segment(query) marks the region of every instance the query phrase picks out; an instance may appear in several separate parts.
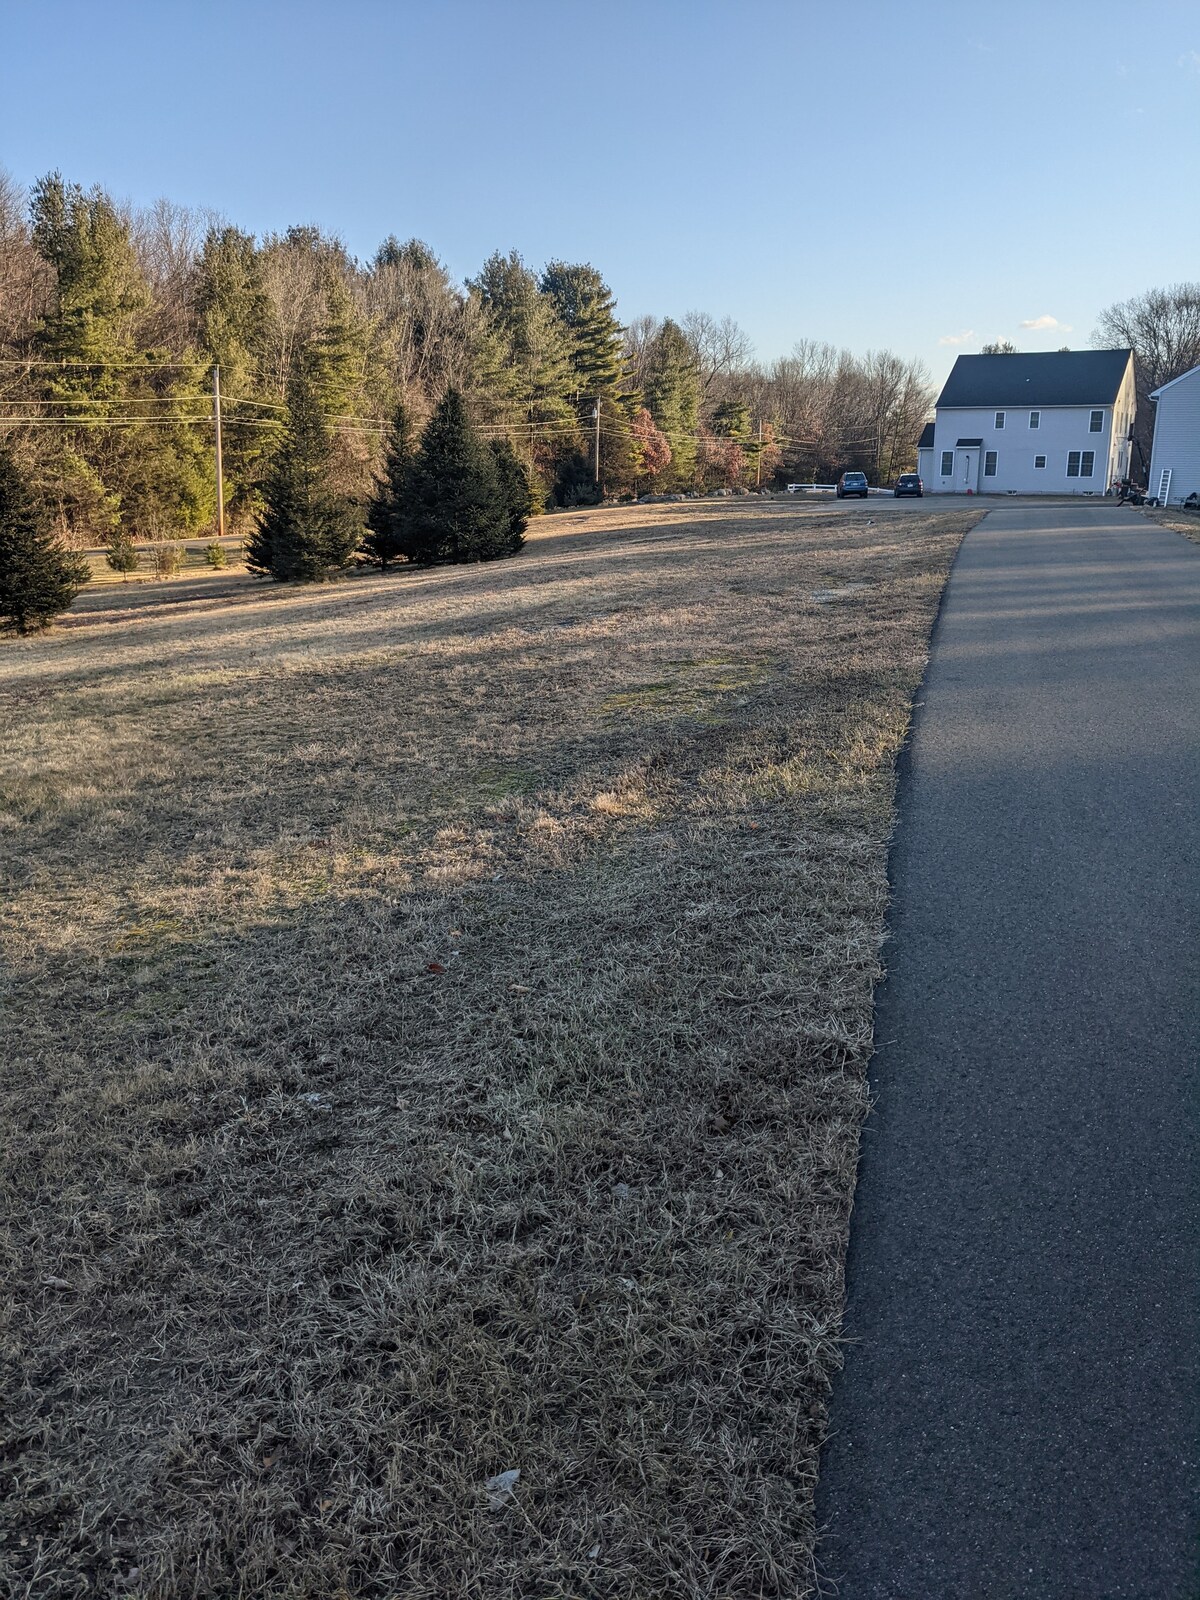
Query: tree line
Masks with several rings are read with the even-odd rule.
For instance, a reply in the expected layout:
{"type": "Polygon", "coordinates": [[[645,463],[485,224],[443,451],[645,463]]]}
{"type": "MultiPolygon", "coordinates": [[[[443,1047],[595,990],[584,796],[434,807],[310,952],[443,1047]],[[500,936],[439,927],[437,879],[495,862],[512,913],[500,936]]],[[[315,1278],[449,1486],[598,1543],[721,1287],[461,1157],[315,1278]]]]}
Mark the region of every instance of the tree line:
{"type": "Polygon", "coordinates": [[[755,362],[749,340],[732,320],[699,312],[621,322],[603,273],[590,264],[553,261],[537,272],[515,252],[493,254],[474,277],[457,285],[427,244],[388,237],[368,262],[354,260],[337,237],[309,224],[257,237],[215,217],[161,201],[141,211],[51,173],[25,193],[0,173],[0,434],[42,498],[67,545],[176,538],[214,525],[211,369],[220,368],[227,511],[233,528],[255,528],[287,437],[298,385],[329,431],[322,467],[327,489],[363,507],[373,494],[398,406],[417,438],[452,391],[482,442],[504,441],[526,472],[535,509],[645,493],[770,484],[780,478],[827,478],[850,466],[884,479],[909,466],[931,392],[924,367],[882,351],[863,357],[810,343],[768,366],[755,362]]]}

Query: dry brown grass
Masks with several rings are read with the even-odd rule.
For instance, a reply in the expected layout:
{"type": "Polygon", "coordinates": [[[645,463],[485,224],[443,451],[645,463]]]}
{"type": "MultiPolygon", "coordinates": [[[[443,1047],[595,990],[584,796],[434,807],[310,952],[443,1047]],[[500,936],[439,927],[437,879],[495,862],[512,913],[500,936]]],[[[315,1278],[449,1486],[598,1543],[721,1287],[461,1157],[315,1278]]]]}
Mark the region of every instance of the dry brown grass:
{"type": "Polygon", "coordinates": [[[808,1591],[815,1459],[837,1347],[842,1262],[879,960],[894,765],[947,567],[973,509],[673,505],[547,519],[519,559],[495,567],[377,576],[297,593],[236,576],[85,594],[61,631],[3,646],[4,1057],[3,1277],[13,1295],[4,1332],[0,1592],[12,1596],[413,1597],[797,1597],[808,1591]],[[507,1498],[483,1485],[512,1467],[522,1475],[507,1498]]]}
{"type": "Polygon", "coordinates": [[[118,573],[108,565],[105,546],[90,546],[80,551],[89,566],[91,591],[120,584],[131,595],[144,583],[158,584],[154,569],[154,551],[167,545],[180,552],[180,565],[172,585],[172,592],[190,580],[223,575],[227,577],[234,571],[244,572],[244,545],[241,538],[231,535],[219,540],[211,536],[198,539],[181,539],[135,544],[140,566],[131,574],[118,573]],[[225,552],[227,567],[220,569],[211,569],[206,559],[206,549],[213,542],[220,543],[225,552]]]}
{"type": "Polygon", "coordinates": [[[1159,525],[1181,534],[1191,542],[1200,544],[1200,513],[1178,507],[1165,508],[1159,507],[1145,507],[1142,512],[1146,517],[1159,525]]]}

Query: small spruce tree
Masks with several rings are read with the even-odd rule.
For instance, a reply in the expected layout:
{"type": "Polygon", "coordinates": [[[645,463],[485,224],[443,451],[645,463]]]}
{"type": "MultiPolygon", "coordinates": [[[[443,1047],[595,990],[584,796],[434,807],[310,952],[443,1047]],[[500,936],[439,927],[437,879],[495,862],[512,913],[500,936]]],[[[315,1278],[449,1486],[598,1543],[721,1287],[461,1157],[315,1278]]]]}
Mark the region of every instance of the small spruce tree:
{"type": "Polygon", "coordinates": [[[430,419],[408,476],[402,530],[412,560],[423,564],[476,562],[513,554],[521,539],[514,542],[511,505],[507,491],[502,490],[494,453],[482,442],[470,424],[463,399],[457,390],[449,389],[430,419]]]}
{"type": "Polygon", "coordinates": [[[506,437],[492,441],[491,449],[495,459],[496,471],[502,497],[507,510],[510,548],[502,553],[513,554],[524,544],[524,533],[534,509],[534,501],[528,473],[506,437]]]}
{"type": "Polygon", "coordinates": [[[123,581],[128,581],[129,574],[137,570],[139,565],[139,554],[127,531],[118,528],[110,537],[105,558],[107,564],[114,571],[122,574],[123,581]]]}
{"type": "Polygon", "coordinates": [[[333,575],[347,566],[360,540],[360,517],[351,499],[328,488],[327,479],[332,453],[331,437],[312,381],[300,372],[288,384],[288,424],[263,486],[263,507],[247,549],[247,567],[253,572],[282,581],[313,581],[333,575]]]}
{"type": "Polygon", "coordinates": [[[416,451],[412,426],[407,410],[401,403],[396,409],[386,447],[383,478],[379,479],[367,509],[366,522],[370,531],[364,542],[364,549],[369,558],[383,568],[410,555],[404,529],[404,514],[409,476],[416,451]]]}
{"type": "Polygon", "coordinates": [[[84,558],[63,548],[53,533],[47,514],[26,481],[9,449],[0,445],[0,617],[24,634],[47,627],[54,617],[67,609],[91,574],[84,558]]]}

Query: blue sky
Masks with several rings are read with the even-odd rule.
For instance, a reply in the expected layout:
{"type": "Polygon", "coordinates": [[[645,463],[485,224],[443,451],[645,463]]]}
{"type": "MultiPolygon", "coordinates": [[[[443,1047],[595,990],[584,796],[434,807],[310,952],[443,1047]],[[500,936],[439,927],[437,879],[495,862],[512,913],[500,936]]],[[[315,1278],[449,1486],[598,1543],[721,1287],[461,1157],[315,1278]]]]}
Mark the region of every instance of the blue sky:
{"type": "Polygon", "coordinates": [[[701,309],[738,319],[767,359],[805,337],[923,357],[940,378],[958,352],[1002,336],[1029,350],[1087,343],[1100,308],[1151,286],[1200,277],[1200,4],[1012,0],[822,5],[776,0],[589,0],[237,0],[0,0],[0,163],[23,184],[52,169],[141,204],[160,196],[217,210],[256,233],[315,220],[365,258],[388,233],[425,238],[458,279],[473,273],[493,248],[518,249],[528,261],[590,260],[607,275],[624,317],[701,309]]]}

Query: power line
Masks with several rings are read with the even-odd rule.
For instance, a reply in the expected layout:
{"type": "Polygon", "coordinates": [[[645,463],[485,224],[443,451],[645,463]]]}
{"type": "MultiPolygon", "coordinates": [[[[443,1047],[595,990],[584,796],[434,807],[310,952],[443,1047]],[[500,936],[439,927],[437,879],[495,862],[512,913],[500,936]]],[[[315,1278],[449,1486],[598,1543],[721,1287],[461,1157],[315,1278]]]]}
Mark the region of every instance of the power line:
{"type": "MultiPolygon", "coordinates": [[[[199,414],[181,412],[168,416],[149,416],[114,413],[111,407],[160,406],[195,406],[200,396],[169,396],[18,400],[15,395],[11,403],[40,408],[0,414],[0,427],[86,429],[93,428],[207,426],[214,421],[210,408],[199,414]],[[90,413],[81,415],[43,414],[43,406],[71,407],[76,410],[86,406],[105,408],[102,414],[90,413]]],[[[548,441],[567,435],[585,435],[586,421],[574,418],[477,424],[476,431],[484,437],[502,437],[514,434],[548,441]]],[[[388,419],[331,413],[324,418],[341,432],[373,437],[381,436],[393,426],[388,419]]],[[[868,446],[878,443],[875,434],[827,441],[809,436],[775,435],[774,445],[816,449],[829,442],[842,449],[868,446]]],[[[607,412],[599,421],[599,431],[604,437],[629,441],[638,437],[632,425],[607,412]]],[[[279,430],[282,419],[223,415],[223,426],[279,430]]],[[[716,438],[744,447],[748,443],[702,432],[679,433],[662,430],[669,443],[699,443],[716,438]]],[[[222,397],[223,406],[251,407],[287,415],[288,407],[282,403],[222,397]]]]}
{"type": "MultiPolygon", "coordinates": [[[[802,447],[816,447],[827,443],[834,443],[843,448],[876,444],[877,436],[873,433],[865,436],[827,441],[819,438],[776,434],[772,443],[776,445],[790,444],[802,447]]],[[[736,443],[745,448],[745,442],[733,439],[726,435],[715,435],[701,432],[689,433],[659,429],[667,440],[698,442],[706,440],[720,440],[726,443],[736,443]]],[[[637,434],[631,425],[614,421],[603,423],[603,430],[613,437],[636,438],[637,434]]]]}
{"type": "Polygon", "coordinates": [[[157,395],[140,397],[50,397],[23,398],[21,403],[30,405],[79,407],[86,406],[124,406],[194,404],[202,398],[198,395],[157,395]]]}
{"type": "Polygon", "coordinates": [[[61,427],[65,429],[76,429],[80,427],[186,427],[195,422],[206,424],[214,420],[211,411],[205,416],[0,416],[0,427],[61,427]]]}
{"type": "MultiPolygon", "coordinates": [[[[131,427],[140,428],[211,424],[214,416],[210,410],[201,414],[158,417],[118,415],[48,416],[33,412],[0,415],[0,426],[57,427],[66,429],[131,427]]],[[[475,431],[486,436],[533,433],[544,438],[565,434],[583,435],[585,430],[582,422],[534,422],[479,424],[475,431]]],[[[346,416],[327,416],[325,420],[336,425],[340,431],[375,436],[385,433],[392,425],[380,419],[363,419],[346,416]]],[[[807,448],[818,447],[828,442],[846,448],[876,444],[875,435],[827,441],[813,437],[777,435],[773,443],[807,448]]],[[[278,430],[283,424],[274,418],[232,417],[222,415],[222,427],[245,427],[278,430]]],[[[661,430],[668,441],[697,443],[712,439],[745,448],[743,442],[726,436],[701,433],[673,433],[661,430]]],[[[602,418],[600,432],[607,437],[627,440],[638,438],[632,427],[602,418]]],[[[222,397],[223,406],[235,403],[222,397]]]]}
{"type": "Polygon", "coordinates": [[[33,368],[48,368],[65,371],[82,369],[87,370],[139,370],[148,372],[171,370],[203,370],[204,363],[200,361],[150,362],[139,361],[125,362],[79,360],[75,361],[45,358],[0,358],[0,366],[6,367],[33,368]]]}

